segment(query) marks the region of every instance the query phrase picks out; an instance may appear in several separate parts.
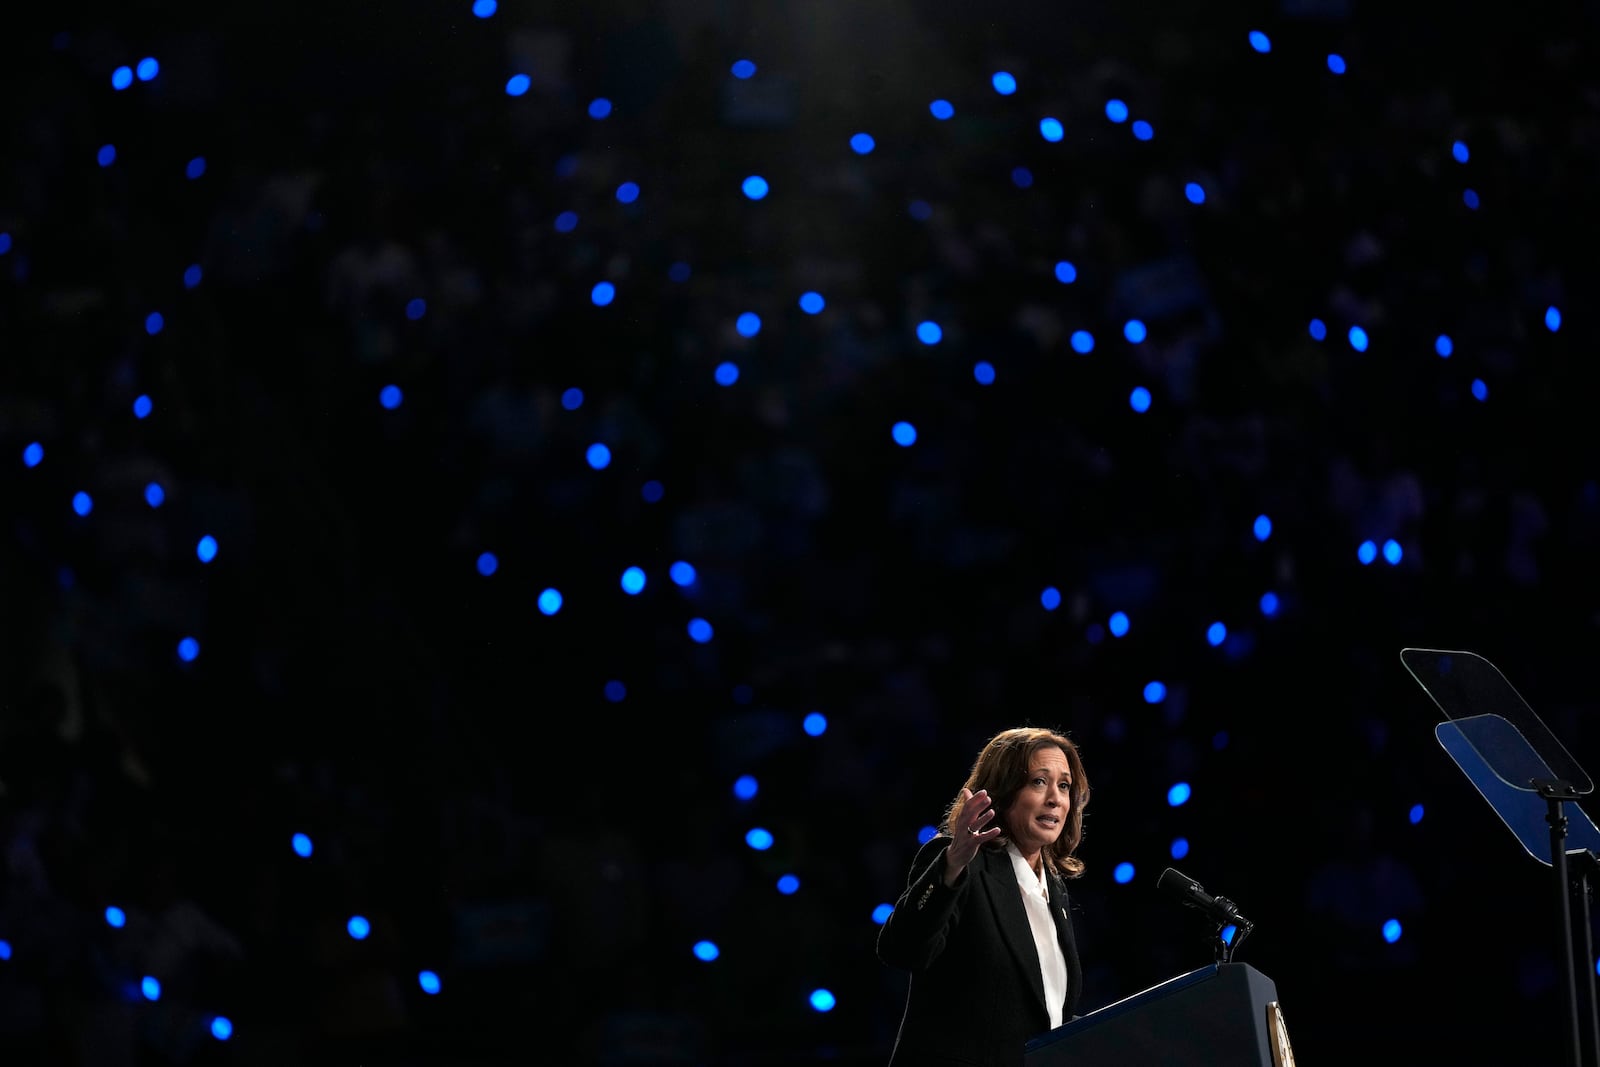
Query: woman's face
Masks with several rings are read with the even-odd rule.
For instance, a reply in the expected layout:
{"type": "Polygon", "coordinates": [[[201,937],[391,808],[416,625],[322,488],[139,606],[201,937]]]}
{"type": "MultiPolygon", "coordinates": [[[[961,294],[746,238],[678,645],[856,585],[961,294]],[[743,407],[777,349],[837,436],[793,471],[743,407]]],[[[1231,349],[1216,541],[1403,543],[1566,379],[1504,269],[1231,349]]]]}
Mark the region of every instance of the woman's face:
{"type": "Polygon", "coordinates": [[[1059,837],[1070,813],[1072,780],[1070,766],[1065,753],[1058,747],[1051,745],[1040,748],[1032,755],[1027,779],[1006,814],[1007,833],[1022,854],[1030,858],[1059,837]]]}

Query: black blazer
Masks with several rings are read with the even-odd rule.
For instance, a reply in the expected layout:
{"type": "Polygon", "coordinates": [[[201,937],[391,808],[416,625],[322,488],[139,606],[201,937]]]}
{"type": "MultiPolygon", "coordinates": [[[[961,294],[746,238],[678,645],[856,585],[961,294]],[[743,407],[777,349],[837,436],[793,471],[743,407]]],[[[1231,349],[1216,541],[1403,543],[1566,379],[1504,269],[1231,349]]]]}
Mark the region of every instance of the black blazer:
{"type": "MultiPolygon", "coordinates": [[[[907,886],[878,935],[877,954],[884,964],[912,972],[906,1004],[890,1063],[891,1067],[1022,1067],[1025,1041],[1050,1029],[1039,959],[1011,857],[1002,846],[982,848],[952,888],[944,886],[944,852],[952,839],[940,835],[925,843],[913,861],[907,886]]],[[[1063,881],[1052,873],[1047,878],[1051,911],[1067,966],[1068,986],[1062,1009],[1063,1022],[1073,1019],[1083,980],[1063,881]]]]}

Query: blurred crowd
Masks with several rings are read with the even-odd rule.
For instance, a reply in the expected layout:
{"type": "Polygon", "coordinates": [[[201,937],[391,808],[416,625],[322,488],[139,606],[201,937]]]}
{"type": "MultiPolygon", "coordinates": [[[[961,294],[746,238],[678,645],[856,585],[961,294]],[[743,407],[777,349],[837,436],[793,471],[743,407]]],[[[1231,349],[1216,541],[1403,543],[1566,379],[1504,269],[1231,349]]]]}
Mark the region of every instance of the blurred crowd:
{"type": "MultiPolygon", "coordinates": [[[[0,719],[0,1040],[29,1063],[106,1064],[882,1061],[902,989],[872,958],[871,907],[894,896],[920,827],[934,823],[981,736],[1026,719],[1073,730],[1105,799],[1091,817],[1083,931],[1093,1007],[1205,960],[1149,931],[1103,880],[1124,842],[1168,833],[1144,802],[1176,774],[1235,773],[1236,800],[1299,827],[1354,803],[1332,849],[1295,835],[1278,844],[1298,882],[1285,907],[1334,972],[1416,981],[1426,943],[1367,944],[1384,916],[1419,917],[1462,876],[1418,859],[1378,802],[1409,807],[1417,775],[1450,782],[1395,653],[1405,643],[1479,643],[1536,679],[1540,711],[1577,752],[1593,735],[1580,706],[1600,501],[1590,450],[1557,442],[1582,426],[1592,262],[1575,231],[1600,141],[1593,19],[1576,10],[1494,40],[1470,27],[1430,28],[1428,48],[1402,48],[1404,15],[1297,3],[1274,13],[1272,51],[1251,51],[1243,12],[949,11],[917,22],[837,4],[796,13],[676,0],[545,6],[459,2],[449,11],[196,14],[187,31],[145,29],[127,9],[20,41],[0,186],[0,437],[12,457],[39,441],[43,462],[6,464],[0,719]],[[600,606],[633,561],[651,576],[639,612],[600,606]],[[160,76],[114,92],[107,76],[152,41],[160,76]],[[832,981],[846,1006],[826,1020],[793,1011],[812,982],[832,981]],[[1287,795],[1358,767],[1365,798],[1287,795]],[[780,839],[772,857],[740,851],[752,807],[780,839]],[[1115,97],[1156,131],[1143,142],[1103,109],[1115,97]],[[706,930],[724,930],[716,970],[686,952],[706,930]],[[1402,560],[1361,566],[1356,546],[1392,539],[1402,560]],[[740,806],[728,783],[759,768],[763,793],[740,806]],[[806,872],[796,900],[769,891],[788,868],[806,872]],[[547,585],[568,598],[554,619],[533,607],[547,585]],[[690,616],[715,624],[710,645],[684,638],[690,616]],[[820,707],[832,726],[808,740],[799,719],[820,707]],[[988,88],[995,69],[1016,74],[1015,100],[988,88]],[[1104,627],[1117,609],[1136,620],[1128,642],[1104,627]],[[1151,677],[1168,679],[1161,708],[1138,698],[1151,677]],[[697,578],[674,588],[666,564],[682,558],[697,578]],[[772,186],[760,202],[738,191],[757,172],[772,186]],[[596,440],[613,456],[603,472],[582,461],[596,440]],[[1045,114],[1065,123],[1060,145],[1038,135],[1045,114]],[[890,441],[898,420],[916,424],[915,447],[890,441]],[[222,546],[208,565],[193,550],[205,532],[222,546]]],[[[1539,998],[1555,980],[1536,952],[1515,959],[1518,992],[1539,998]]],[[[1215,854],[1252,867],[1262,843],[1213,832],[1215,854]]]]}

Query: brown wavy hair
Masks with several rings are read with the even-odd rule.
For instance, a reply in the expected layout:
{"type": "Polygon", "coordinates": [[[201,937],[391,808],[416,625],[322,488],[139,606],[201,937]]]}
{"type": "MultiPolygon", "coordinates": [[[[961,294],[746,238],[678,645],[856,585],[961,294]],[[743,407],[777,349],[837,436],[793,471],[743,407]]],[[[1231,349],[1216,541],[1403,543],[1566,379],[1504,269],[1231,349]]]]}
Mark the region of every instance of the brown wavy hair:
{"type": "MultiPolygon", "coordinates": [[[[963,788],[972,791],[987,790],[1000,825],[1005,826],[1005,818],[1028,779],[1034,754],[1043,747],[1052,746],[1059,748],[1067,759],[1071,773],[1071,809],[1058,839],[1043,850],[1043,862],[1062,878],[1077,878],[1084,872],[1084,862],[1073,854],[1082,840],[1084,815],[1090,796],[1090,788],[1077,745],[1062,733],[1040,727],[1018,727],[1002,731],[986,742],[976,758],[963,788]]],[[[959,790],[944,814],[939,830],[949,836],[963,804],[959,790]]],[[[1003,848],[1010,836],[1003,831],[987,848],[1003,848]]]]}

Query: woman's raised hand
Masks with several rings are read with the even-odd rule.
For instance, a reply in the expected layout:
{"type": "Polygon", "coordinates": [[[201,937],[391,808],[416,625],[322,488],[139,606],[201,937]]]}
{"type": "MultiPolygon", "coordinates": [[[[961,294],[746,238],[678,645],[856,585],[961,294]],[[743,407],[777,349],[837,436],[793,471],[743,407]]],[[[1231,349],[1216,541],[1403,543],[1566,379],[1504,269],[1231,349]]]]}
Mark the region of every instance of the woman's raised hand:
{"type": "Polygon", "coordinates": [[[963,787],[961,794],[962,805],[958,813],[952,818],[950,828],[953,839],[945,853],[947,868],[944,879],[946,885],[953,885],[981,847],[1002,834],[1001,825],[988,826],[995,814],[987,791],[981,789],[975,794],[963,787]]]}

